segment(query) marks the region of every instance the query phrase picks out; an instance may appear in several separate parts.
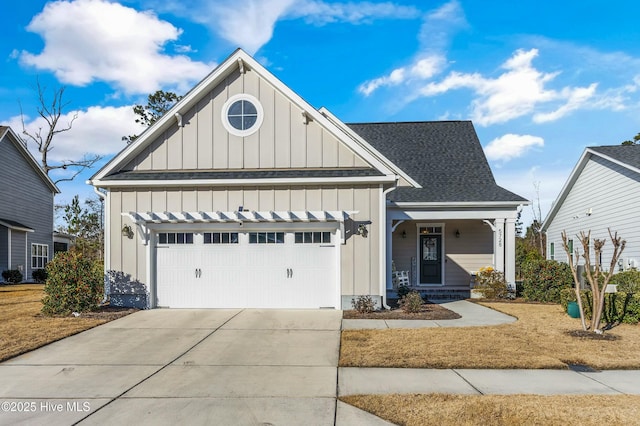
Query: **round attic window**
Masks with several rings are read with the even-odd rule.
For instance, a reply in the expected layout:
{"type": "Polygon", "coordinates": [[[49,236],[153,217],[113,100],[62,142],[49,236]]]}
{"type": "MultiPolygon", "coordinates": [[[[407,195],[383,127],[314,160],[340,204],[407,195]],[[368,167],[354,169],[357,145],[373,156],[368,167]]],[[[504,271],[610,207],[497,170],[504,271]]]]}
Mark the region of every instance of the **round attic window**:
{"type": "Polygon", "coordinates": [[[242,137],[251,135],[259,129],[263,120],[263,110],[261,104],[255,97],[245,94],[239,94],[231,97],[224,104],[221,112],[222,116],[222,122],[225,128],[232,134],[242,137]]]}

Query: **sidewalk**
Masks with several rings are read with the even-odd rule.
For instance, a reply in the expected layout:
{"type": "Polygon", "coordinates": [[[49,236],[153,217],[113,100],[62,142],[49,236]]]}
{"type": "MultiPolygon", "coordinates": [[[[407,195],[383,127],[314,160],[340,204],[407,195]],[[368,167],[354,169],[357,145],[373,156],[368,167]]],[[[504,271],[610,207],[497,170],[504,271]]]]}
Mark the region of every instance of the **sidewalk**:
{"type": "Polygon", "coordinates": [[[362,394],[425,393],[443,393],[476,395],[497,394],[528,394],[547,395],[570,394],[625,394],[640,395],[640,370],[610,370],[594,372],[579,372],[568,370],[524,370],[520,369],[506,370],[442,369],[365,368],[338,368],[338,396],[362,394]]]}

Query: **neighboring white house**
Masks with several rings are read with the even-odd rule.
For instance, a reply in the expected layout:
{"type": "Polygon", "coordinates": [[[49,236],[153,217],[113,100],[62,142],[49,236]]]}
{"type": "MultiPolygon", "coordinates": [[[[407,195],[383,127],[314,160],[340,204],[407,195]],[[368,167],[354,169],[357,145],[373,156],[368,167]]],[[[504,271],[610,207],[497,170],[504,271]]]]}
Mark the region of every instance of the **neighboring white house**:
{"type": "Polygon", "coordinates": [[[496,185],[473,126],[470,121],[345,124],[325,109],[315,109],[242,50],[237,50],[155,123],[93,176],[88,183],[105,190],[105,261],[111,304],[145,307],[220,308],[348,308],[353,297],[368,294],[381,305],[392,290],[392,265],[405,272],[412,286],[424,291],[434,289],[469,292],[470,276],[482,266],[494,265],[513,283],[515,271],[515,221],[518,207],[528,201],[496,185]]]}
{"type": "Polygon", "coordinates": [[[566,231],[572,247],[582,250],[577,238],[580,231],[591,232],[591,238],[607,239],[602,256],[603,266],[610,263],[613,249],[609,238],[608,229],[618,233],[627,243],[617,269],[626,269],[632,266],[638,267],[640,260],[640,146],[614,145],[616,146],[599,146],[586,148],[554,203],[542,227],[547,236],[547,258],[567,262],[567,256],[562,246],[561,231],[566,231]]]}

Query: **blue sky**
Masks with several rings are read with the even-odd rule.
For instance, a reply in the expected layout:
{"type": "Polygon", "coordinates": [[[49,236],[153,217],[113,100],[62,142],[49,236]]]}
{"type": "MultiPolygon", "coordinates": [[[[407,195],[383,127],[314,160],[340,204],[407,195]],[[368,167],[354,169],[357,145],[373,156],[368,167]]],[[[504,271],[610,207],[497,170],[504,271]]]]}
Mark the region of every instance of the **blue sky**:
{"type": "MultiPolygon", "coordinates": [[[[49,90],[65,85],[66,119],[78,114],[71,131],[57,135],[52,160],[76,159],[86,152],[104,155],[106,161],[123,148],[122,136],[140,132],[131,108],[135,103],[146,103],[146,95],[160,89],[184,94],[239,46],[255,57],[281,80],[317,108],[324,106],[345,122],[448,120],[472,119],[499,184],[529,199],[537,198],[534,183],[538,185],[543,218],[586,145],[616,145],[640,132],[640,31],[637,21],[640,3],[616,0],[519,1],[501,0],[406,1],[238,0],[84,0],[46,1],[31,0],[4,4],[3,15],[8,17],[0,28],[0,122],[21,133],[20,104],[28,130],[38,129],[36,78],[49,90]]],[[[96,169],[79,176],[73,183],[61,183],[57,202],[68,202],[76,193],[88,198],[93,190],[83,183],[96,169]]],[[[525,223],[531,219],[531,207],[524,207],[525,223]]]]}

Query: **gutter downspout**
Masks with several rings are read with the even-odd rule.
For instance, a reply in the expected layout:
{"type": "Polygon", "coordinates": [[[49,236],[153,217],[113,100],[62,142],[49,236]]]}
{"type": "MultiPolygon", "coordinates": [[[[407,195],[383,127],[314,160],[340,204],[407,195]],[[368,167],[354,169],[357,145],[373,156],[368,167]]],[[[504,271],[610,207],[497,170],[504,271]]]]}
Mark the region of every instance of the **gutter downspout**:
{"type": "Polygon", "coordinates": [[[397,175],[393,186],[387,189],[382,191],[382,199],[380,203],[380,233],[381,237],[380,262],[380,281],[382,300],[382,305],[384,309],[389,310],[392,308],[386,304],[387,293],[387,219],[387,194],[396,189],[398,184],[398,179],[397,175]]]}
{"type": "Polygon", "coordinates": [[[107,219],[107,211],[108,211],[106,194],[100,191],[97,187],[93,186],[92,182],[90,181],[85,182],[92,185],[93,187],[93,190],[103,202],[103,213],[104,227],[103,231],[104,245],[103,269],[104,275],[104,293],[103,298],[99,305],[103,305],[110,301],[110,292],[109,294],[110,287],[109,282],[107,278],[107,271],[110,266],[110,262],[107,261],[109,250],[108,237],[110,228],[109,223],[107,219]]]}

